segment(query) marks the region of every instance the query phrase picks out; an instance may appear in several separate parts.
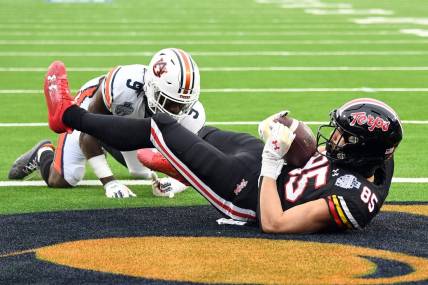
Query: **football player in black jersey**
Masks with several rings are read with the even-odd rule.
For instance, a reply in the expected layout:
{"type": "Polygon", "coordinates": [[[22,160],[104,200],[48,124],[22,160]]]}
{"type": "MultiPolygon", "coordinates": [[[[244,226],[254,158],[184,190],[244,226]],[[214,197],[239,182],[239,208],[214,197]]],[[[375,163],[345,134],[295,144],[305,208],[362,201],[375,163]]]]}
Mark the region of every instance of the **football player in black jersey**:
{"type": "Polygon", "coordinates": [[[111,146],[123,151],[155,146],[185,179],[214,206],[226,216],[243,221],[258,220],[262,231],[273,233],[303,233],[330,230],[358,229],[366,226],[378,212],[388,194],[393,172],[393,154],[401,140],[403,133],[401,124],[396,112],[384,103],[373,99],[356,99],[345,104],[331,113],[330,124],[319,127],[318,134],[319,153],[315,154],[302,168],[291,169],[285,165],[284,157],[293,141],[294,135],[288,127],[273,120],[275,116],[268,118],[269,134],[264,138],[266,143],[248,134],[228,132],[211,127],[205,127],[198,136],[185,129],[167,114],[155,114],[152,118],[136,119],[92,114],[74,105],[69,90],[65,69],[47,71],[51,76],[55,75],[56,80],[45,80],[45,95],[48,107],[50,128],[57,132],[76,129],[91,135],[111,146]]]}
{"type": "MultiPolygon", "coordinates": [[[[275,134],[268,139],[264,148],[261,174],[264,178],[261,185],[260,198],[260,225],[265,232],[314,232],[327,229],[339,230],[364,228],[379,211],[388,194],[394,169],[393,154],[402,138],[403,132],[401,124],[396,112],[384,103],[373,99],[364,98],[350,101],[331,112],[330,124],[319,127],[317,137],[319,153],[314,155],[303,168],[287,170],[280,162],[286,151],[281,148],[275,150],[268,144],[275,140],[281,142],[282,139],[275,134]]],[[[274,125],[273,130],[285,128],[281,125],[274,125]]],[[[285,147],[289,143],[284,142],[285,147]]]]}

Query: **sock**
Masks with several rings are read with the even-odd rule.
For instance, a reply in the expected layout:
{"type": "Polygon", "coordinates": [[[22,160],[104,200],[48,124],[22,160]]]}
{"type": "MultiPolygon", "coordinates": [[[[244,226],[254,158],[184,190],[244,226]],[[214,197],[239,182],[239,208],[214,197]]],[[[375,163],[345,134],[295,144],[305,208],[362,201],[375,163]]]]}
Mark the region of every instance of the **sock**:
{"type": "Polygon", "coordinates": [[[51,148],[50,150],[46,149],[46,150],[40,153],[39,158],[39,165],[41,174],[44,181],[48,184],[50,169],[54,159],[54,152],[51,148]]]}

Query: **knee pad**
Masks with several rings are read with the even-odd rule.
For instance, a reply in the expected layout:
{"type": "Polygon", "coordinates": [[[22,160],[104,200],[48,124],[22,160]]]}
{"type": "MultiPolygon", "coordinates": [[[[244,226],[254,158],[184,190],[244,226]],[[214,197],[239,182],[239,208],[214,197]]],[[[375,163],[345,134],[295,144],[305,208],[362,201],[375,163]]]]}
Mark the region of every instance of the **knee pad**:
{"type": "Polygon", "coordinates": [[[72,186],[76,186],[78,182],[79,182],[83,179],[85,172],[85,167],[80,166],[75,168],[74,168],[72,172],[70,173],[64,173],[64,179],[72,186]]]}

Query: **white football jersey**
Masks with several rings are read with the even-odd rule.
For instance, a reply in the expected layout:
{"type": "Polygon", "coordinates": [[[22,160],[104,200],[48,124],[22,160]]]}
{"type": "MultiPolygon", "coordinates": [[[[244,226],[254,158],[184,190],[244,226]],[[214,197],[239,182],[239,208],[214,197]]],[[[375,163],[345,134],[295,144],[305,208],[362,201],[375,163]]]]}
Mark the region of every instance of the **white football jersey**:
{"type": "Polygon", "coordinates": [[[190,112],[184,117],[182,119],[178,121],[181,125],[190,131],[194,133],[198,133],[201,128],[205,125],[206,117],[205,111],[203,106],[201,102],[197,101],[193,106],[190,112]]]}
{"type": "Polygon", "coordinates": [[[146,71],[146,65],[135,65],[117,66],[108,73],[102,83],[101,90],[106,108],[113,114],[116,115],[134,118],[145,118],[144,91],[144,79],[146,71]]]}
{"type": "MultiPolygon", "coordinates": [[[[101,90],[106,108],[115,115],[123,116],[133,118],[144,118],[150,116],[146,112],[144,87],[145,83],[145,77],[147,70],[147,66],[137,64],[133,65],[118,66],[112,69],[105,77],[101,84],[101,90]]],[[[190,113],[179,121],[179,123],[189,130],[196,134],[204,125],[206,118],[204,107],[199,101],[193,107],[190,113]]]]}

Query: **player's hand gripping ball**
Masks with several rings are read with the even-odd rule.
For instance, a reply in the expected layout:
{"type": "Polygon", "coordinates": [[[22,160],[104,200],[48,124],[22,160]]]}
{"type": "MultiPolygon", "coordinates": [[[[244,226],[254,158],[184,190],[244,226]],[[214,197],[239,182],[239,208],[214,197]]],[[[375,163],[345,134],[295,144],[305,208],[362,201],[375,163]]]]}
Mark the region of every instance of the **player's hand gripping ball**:
{"type": "Polygon", "coordinates": [[[309,159],[316,151],[316,139],[310,128],[302,122],[298,120],[288,116],[288,111],[282,111],[269,117],[260,123],[258,130],[261,139],[266,142],[270,135],[274,123],[278,122],[288,127],[295,135],[295,137],[289,149],[285,155],[284,158],[288,165],[299,167],[304,166],[309,159]]]}

